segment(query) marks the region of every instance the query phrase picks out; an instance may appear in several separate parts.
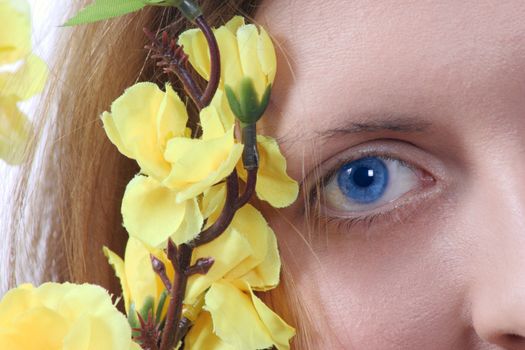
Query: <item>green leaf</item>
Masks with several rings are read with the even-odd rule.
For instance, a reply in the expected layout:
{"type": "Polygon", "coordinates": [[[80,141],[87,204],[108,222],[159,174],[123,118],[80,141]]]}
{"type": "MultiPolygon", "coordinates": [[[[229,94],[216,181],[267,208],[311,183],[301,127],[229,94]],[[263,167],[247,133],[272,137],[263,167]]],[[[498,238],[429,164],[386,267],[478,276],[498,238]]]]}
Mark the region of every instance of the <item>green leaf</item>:
{"type": "Polygon", "coordinates": [[[225,85],[225,90],[228,101],[231,109],[237,118],[242,118],[242,113],[240,104],[234,92],[230,86],[229,85],[225,85]]]}
{"type": "Polygon", "coordinates": [[[156,314],[156,323],[158,324],[161,322],[162,312],[167,298],[169,294],[170,293],[166,290],[165,290],[161,293],[157,307],[156,314]]]}
{"type": "MultiPolygon", "coordinates": [[[[128,316],[128,322],[132,329],[133,328],[139,328],[140,326],[139,321],[137,316],[137,312],[135,307],[135,303],[133,301],[130,305],[128,316]]],[[[134,333],[134,335],[139,335],[139,333],[134,333]]]]}
{"type": "MultiPolygon", "coordinates": [[[[65,23],[64,26],[71,26],[95,22],[128,14],[140,10],[146,6],[145,1],[141,0],[95,0],[95,2],[86,7],[65,23]]],[[[151,2],[155,0],[150,0],[151,2]]]]}
{"type": "Polygon", "coordinates": [[[179,7],[183,0],[143,0],[143,2],[149,5],[171,6],[179,7]]]}
{"type": "Polygon", "coordinates": [[[269,84],[266,88],[263,95],[260,103],[258,109],[257,114],[260,116],[256,119],[258,120],[261,118],[268,106],[270,98],[271,92],[272,84],[269,84]]]}
{"type": "Polygon", "coordinates": [[[152,296],[148,296],[144,299],[142,307],[140,311],[140,314],[144,320],[147,320],[150,313],[152,316],[156,316],[153,314],[154,310],[154,299],[152,296]]]}

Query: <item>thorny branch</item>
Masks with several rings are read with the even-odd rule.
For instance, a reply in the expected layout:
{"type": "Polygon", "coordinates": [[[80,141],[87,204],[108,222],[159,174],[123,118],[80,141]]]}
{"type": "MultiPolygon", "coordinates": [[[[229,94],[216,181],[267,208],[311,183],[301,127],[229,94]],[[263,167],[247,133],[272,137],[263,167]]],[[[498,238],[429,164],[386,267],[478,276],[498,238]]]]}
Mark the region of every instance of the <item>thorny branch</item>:
{"type": "Polygon", "coordinates": [[[220,79],[220,54],[218,44],[211,28],[202,15],[195,19],[195,22],[204,34],[208,44],[210,56],[210,76],[206,88],[203,93],[191,74],[188,67],[188,56],[183,52],[183,47],[178,45],[176,39],[170,38],[166,30],[162,34],[162,39],[158,40],[152,32],[147,29],[143,30],[152,43],[145,47],[154,53],[151,57],[160,61],[156,64],[164,69],[164,73],[172,73],[176,75],[183,84],[185,90],[200,110],[209,105],[218,87],[220,79]]]}

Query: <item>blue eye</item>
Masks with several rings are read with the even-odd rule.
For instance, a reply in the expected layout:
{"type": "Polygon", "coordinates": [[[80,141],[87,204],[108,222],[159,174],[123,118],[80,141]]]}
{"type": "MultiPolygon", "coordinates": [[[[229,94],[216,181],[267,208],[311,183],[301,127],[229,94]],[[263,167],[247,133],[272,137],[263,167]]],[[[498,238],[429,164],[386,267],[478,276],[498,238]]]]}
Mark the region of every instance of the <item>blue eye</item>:
{"type": "Polygon", "coordinates": [[[386,165],[380,158],[374,157],[366,157],[349,163],[342,166],[337,173],[337,181],[340,189],[347,198],[359,203],[371,203],[381,198],[387,187],[389,179],[389,172],[386,165]]]}
{"type": "Polygon", "coordinates": [[[324,202],[331,209],[340,212],[361,212],[373,209],[394,201],[410,190],[420,186],[420,179],[415,170],[402,161],[390,158],[375,156],[368,156],[347,163],[339,167],[331,178],[325,184],[323,194],[324,202]]]}

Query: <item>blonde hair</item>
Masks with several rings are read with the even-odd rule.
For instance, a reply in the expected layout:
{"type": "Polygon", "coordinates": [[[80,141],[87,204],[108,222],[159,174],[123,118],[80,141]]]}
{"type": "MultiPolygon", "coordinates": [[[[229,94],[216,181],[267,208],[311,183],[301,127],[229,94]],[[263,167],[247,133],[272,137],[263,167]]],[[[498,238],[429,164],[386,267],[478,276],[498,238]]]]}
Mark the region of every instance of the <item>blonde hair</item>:
{"type": "MultiPolygon", "coordinates": [[[[99,116],[128,87],[138,81],[159,81],[161,73],[154,69],[153,60],[147,60],[148,52],[142,48],[148,42],[142,31],[144,26],[153,31],[162,29],[169,25],[170,33],[180,33],[188,24],[174,10],[153,8],[117,19],[63,30],[61,41],[55,53],[56,61],[51,69],[52,77],[39,113],[36,129],[38,133],[31,150],[33,158],[25,167],[15,195],[10,232],[11,250],[11,265],[8,279],[11,287],[32,276],[34,282],[49,280],[98,283],[118,295],[120,286],[101,251],[104,244],[122,256],[127,236],[121,224],[120,203],[126,184],[138,170],[136,163],[122,156],[109,141],[102,128],[99,116]],[[37,246],[45,246],[45,254],[37,254],[37,246]]],[[[296,327],[298,333],[293,342],[294,349],[307,349],[311,339],[309,316],[302,308],[298,295],[294,291],[292,278],[283,261],[283,278],[278,288],[261,296],[287,321],[296,327]]],[[[259,0],[242,0],[216,1],[202,1],[202,8],[209,22],[214,26],[224,22],[236,13],[248,17],[254,16],[259,0]]],[[[181,88],[173,81],[176,88],[181,88]]]]}

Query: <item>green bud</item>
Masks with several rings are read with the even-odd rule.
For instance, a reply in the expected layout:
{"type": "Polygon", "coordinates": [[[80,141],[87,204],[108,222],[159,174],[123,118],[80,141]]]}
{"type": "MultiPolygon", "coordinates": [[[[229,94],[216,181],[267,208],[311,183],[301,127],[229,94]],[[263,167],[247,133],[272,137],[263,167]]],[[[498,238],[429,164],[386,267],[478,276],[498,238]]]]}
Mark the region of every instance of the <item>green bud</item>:
{"type": "Polygon", "coordinates": [[[252,79],[247,77],[244,77],[239,84],[238,96],[229,85],[225,85],[225,91],[230,107],[235,115],[243,124],[247,125],[256,123],[263,115],[268,105],[271,91],[271,83],[267,86],[260,100],[255,89],[252,79]]]}

